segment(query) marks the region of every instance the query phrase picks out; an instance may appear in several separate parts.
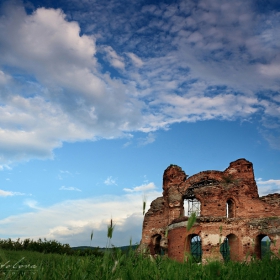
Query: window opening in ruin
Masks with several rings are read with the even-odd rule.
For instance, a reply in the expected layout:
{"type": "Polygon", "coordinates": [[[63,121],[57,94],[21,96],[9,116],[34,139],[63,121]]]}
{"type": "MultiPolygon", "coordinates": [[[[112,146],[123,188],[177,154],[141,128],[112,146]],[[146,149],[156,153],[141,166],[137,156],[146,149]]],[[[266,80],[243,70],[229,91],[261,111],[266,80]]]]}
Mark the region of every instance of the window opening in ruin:
{"type": "Polygon", "coordinates": [[[230,252],[229,241],[227,237],[223,240],[225,241],[220,245],[220,252],[222,255],[225,262],[229,261],[230,259],[230,252]]]}
{"type": "Polygon", "coordinates": [[[271,244],[271,240],[267,235],[261,234],[262,235],[258,235],[256,239],[256,244],[255,249],[256,247],[256,252],[255,252],[258,258],[261,259],[266,258],[264,257],[269,257],[271,252],[270,246],[271,244]]]}
{"type": "Polygon", "coordinates": [[[262,260],[263,258],[268,256],[268,258],[271,252],[270,249],[271,241],[269,237],[267,236],[266,236],[261,239],[261,256],[262,260]]]}
{"type": "Polygon", "coordinates": [[[201,205],[200,201],[195,198],[191,198],[189,199],[185,199],[184,202],[184,206],[185,216],[186,216],[190,217],[193,212],[194,214],[195,212],[196,216],[200,216],[200,211],[201,205]]]}
{"type": "Polygon", "coordinates": [[[154,243],[153,241],[154,245],[154,254],[161,255],[161,246],[160,248],[161,235],[157,234],[159,235],[155,235],[154,238],[154,243]]]}
{"type": "Polygon", "coordinates": [[[234,216],[234,204],[233,200],[229,199],[228,201],[227,199],[226,206],[226,217],[229,218],[233,218],[234,216]]]}
{"type": "Polygon", "coordinates": [[[201,263],[202,255],[201,240],[199,236],[197,235],[195,235],[191,238],[190,243],[190,251],[193,258],[195,262],[199,263],[200,261],[201,263]]]}

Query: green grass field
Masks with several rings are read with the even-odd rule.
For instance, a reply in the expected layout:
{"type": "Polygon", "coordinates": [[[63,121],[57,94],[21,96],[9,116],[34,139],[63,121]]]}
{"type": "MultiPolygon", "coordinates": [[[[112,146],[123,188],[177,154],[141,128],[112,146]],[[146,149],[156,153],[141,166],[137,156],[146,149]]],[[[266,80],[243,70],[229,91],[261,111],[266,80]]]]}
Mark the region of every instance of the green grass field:
{"type": "Polygon", "coordinates": [[[197,264],[191,261],[182,264],[168,259],[164,257],[160,257],[153,259],[137,255],[133,249],[127,254],[123,254],[121,250],[108,251],[102,256],[87,256],[48,254],[26,251],[13,251],[0,249],[0,279],[44,279],[48,280],[63,279],[114,279],[118,280],[147,279],[169,280],[180,279],[235,279],[258,279],[265,280],[280,279],[280,260],[277,258],[264,258],[262,261],[256,260],[248,264],[242,263],[229,262],[225,264],[217,262],[211,262],[205,265],[197,264]]]}

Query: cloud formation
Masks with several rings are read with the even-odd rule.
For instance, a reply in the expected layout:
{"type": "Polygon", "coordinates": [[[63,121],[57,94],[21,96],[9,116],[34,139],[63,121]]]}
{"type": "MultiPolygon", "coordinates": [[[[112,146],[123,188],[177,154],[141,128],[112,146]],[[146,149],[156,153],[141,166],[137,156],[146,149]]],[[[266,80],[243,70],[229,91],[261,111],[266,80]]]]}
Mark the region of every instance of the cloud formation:
{"type": "MultiPolygon", "coordinates": [[[[81,0],[84,9],[72,11],[76,0],[69,0],[63,9],[39,8],[28,14],[19,2],[6,2],[1,9],[0,28],[0,166],[17,161],[33,158],[52,158],[54,148],[63,146],[63,142],[71,142],[128,136],[137,130],[148,133],[161,129],[165,129],[177,122],[191,122],[214,119],[230,120],[245,119],[255,116],[260,120],[261,131],[273,148],[280,148],[276,143],[280,136],[280,103],[279,96],[280,86],[279,77],[280,17],[277,11],[267,9],[266,13],[257,12],[254,1],[235,1],[231,3],[224,0],[179,1],[173,4],[147,5],[143,2],[135,3],[113,1],[98,3],[81,0]],[[276,127],[271,128],[271,118],[276,127]],[[120,8],[117,13],[116,6],[120,8]]],[[[152,134],[148,134],[147,141],[154,141],[152,134]]]]}
{"type": "Polygon", "coordinates": [[[62,186],[58,189],[60,190],[73,191],[77,191],[81,192],[81,190],[77,188],[73,187],[68,187],[62,186]]]}
{"type": "Polygon", "coordinates": [[[113,179],[112,176],[109,176],[104,182],[105,185],[117,185],[116,180],[117,179],[113,179]]]}
{"type": "Polygon", "coordinates": [[[124,69],[125,67],[124,59],[121,57],[116,53],[111,46],[105,46],[101,49],[106,53],[106,58],[111,65],[116,68],[124,69]]]}
{"type": "Polygon", "coordinates": [[[273,193],[280,193],[280,180],[275,179],[271,179],[264,181],[263,182],[262,178],[259,178],[255,180],[258,186],[259,194],[261,196],[262,196],[273,193]]]}
{"type": "Polygon", "coordinates": [[[19,195],[25,195],[24,193],[18,192],[14,192],[10,191],[0,190],[0,197],[14,196],[19,195]]]}
{"type": "MultiPolygon", "coordinates": [[[[118,196],[103,196],[92,198],[72,200],[65,201],[46,207],[42,207],[35,199],[28,199],[23,202],[30,208],[30,212],[17,215],[10,216],[0,220],[0,233],[3,238],[31,238],[35,239],[42,238],[53,239],[58,240],[63,243],[67,243],[73,246],[78,246],[90,244],[90,234],[93,229],[94,233],[92,246],[106,246],[107,227],[111,217],[116,225],[112,241],[115,246],[119,246],[128,245],[131,237],[133,237],[133,243],[141,241],[141,227],[143,219],[142,207],[143,201],[143,191],[147,202],[147,210],[152,200],[162,195],[162,192],[156,191],[156,187],[153,182],[149,182],[137,187],[124,189],[126,194],[118,196]]],[[[260,196],[276,192],[280,192],[280,180],[273,179],[264,181],[260,178],[256,180],[260,196]]]]}
{"type": "MultiPolygon", "coordinates": [[[[122,196],[105,196],[101,197],[66,201],[47,207],[40,207],[36,201],[32,200],[24,201],[34,211],[5,218],[0,221],[0,233],[3,238],[31,238],[35,239],[42,238],[53,239],[58,240],[63,243],[68,243],[72,246],[79,246],[89,244],[91,231],[94,230],[94,237],[92,242],[92,246],[106,246],[107,226],[111,217],[116,225],[112,241],[115,246],[119,246],[128,245],[132,235],[134,238],[133,242],[139,242],[141,238],[141,226],[143,218],[142,211],[142,194],[127,194],[122,196]]],[[[148,199],[148,206],[153,198],[162,195],[150,189],[148,193],[148,199]]]]}
{"type": "MultiPolygon", "coordinates": [[[[59,10],[40,8],[28,16],[22,6],[10,4],[5,6],[1,11],[6,15],[0,19],[0,38],[6,38],[1,44],[0,73],[1,90],[0,99],[1,104],[0,109],[1,118],[0,125],[0,131],[1,163],[7,163],[14,160],[27,159],[33,157],[51,157],[53,149],[62,145],[63,141],[71,142],[100,137],[108,138],[121,136],[127,131],[133,129],[140,115],[137,105],[138,101],[131,99],[122,82],[117,80],[112,80],[107,74],[101,75],[95,57],[96,49],[94,36],[80,35],[80,26],[75,22],[68,22],[63,12],[59,10]]],[[[112,57],[115,53],[109,47],[112,57]]]]}
{"type": "Polygon", "coordinates": [[[155,190],[156,188],[155,184],[152,181],[151,183],[140,185],[142,186],[138,186],[133,188],[124,188],[123,190],[126,192],[131,192],[129,193],[136,192],[143,192],[155,190]]]}

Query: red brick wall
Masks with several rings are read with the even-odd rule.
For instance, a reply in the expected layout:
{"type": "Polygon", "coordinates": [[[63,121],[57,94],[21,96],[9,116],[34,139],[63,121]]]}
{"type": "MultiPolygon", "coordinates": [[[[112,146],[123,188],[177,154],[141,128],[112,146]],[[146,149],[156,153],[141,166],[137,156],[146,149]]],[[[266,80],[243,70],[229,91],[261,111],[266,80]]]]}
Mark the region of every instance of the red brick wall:
{"type": "Polygon", "coordinates": [[[279,248],[280,226],[280,194],[269,195],[265,197],[259,198],[257,187],[254,177],[253,164],[244,159],[240,159],[231,163],[225,171],[203,171],[188,178],[184,171],[179,167],[175,165],[171,165],[164,171],[163,178],[163,196],[153,201],[144,218],[141,245],[151,247],[151,253],[153,253],[153,242],[155,235],[159,234],[164,237],[168,228],[168,256],[179,261],[183,261],[186,250],[189,250],[186,241],[189,234],[186,229],[187,217],[184,217],[184,200],[191,190],[196,199],[200,200],[201,206],[201,212],[196,224],[192,229],[192,234],[198,234],[202,239],[203,259],[211,258],[221,259],[220,246],[226,236],[229,238],[231,249],[231,258],[237,260],[241,260],[258,252],[258,237],[260,234],[267,235],[276,242],[273,249],[276,253],[279,248]],[[232,209],[233,217],[226,218],[226,205],[228,200],[233,201],[232,209]]]}

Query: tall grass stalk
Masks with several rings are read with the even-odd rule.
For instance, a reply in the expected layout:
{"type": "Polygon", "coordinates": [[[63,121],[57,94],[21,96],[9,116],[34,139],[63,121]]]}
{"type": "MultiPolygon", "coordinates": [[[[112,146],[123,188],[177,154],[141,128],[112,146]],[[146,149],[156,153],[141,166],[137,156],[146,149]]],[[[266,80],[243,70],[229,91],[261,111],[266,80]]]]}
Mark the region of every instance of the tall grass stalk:
{"type": "Polygon", "coordinates": [[[196,221],[196,213],[194,212],[192,212],[190,217],[188,219],[187,225],[186,227],[189,232],[190,230],[193,226],[196,221]]]}
{"type": "Polygon", "coordinates": [[[210,262],[204,265],[200,265],[191,262],[181,263],[165,258],[158,257],[152,261],[148,258],[144,258],[140,255],[133,252],[128,254],[124,254],[119,251],[109,258],[105,256],[99,257],[86,256],[82,257],[78,256],[64,256],[56,254],[44,254],[36,252],[3,250],[0,255],[0,279],[19,280],[63,280],[61,279],[74,280],[80,279],[95,280],[114,280],[118,279],[127,280],[136,280],[143,279],[158,280],[162,279],[167,280],[195,280],[200,279],[204,280],[221,279],[234,280],[238,279],[271,280],[278,280],[280,273],[280,260],[276,258],[266,258],[262,260],[254,260],[250,263],[241,263],[228,261],[228,263],[214,262],[210,262]],[[21,268],[18,264],[14,270],[12,267],[7,268],[3,265],[8,261],[13,265],[22,258],[24,258],[20,264],[21,268]],[[27,269],[28,264],[36,266],[34,269],[27,269]],[[105,259],[105,267],[103,264],[105,259]]]}
{"type": "Polygon", "coordinates": [[[90,245],[91,247],[93,236],[93,230],[91,231],[90,240],[90,245]]]}
{"type": "Polygon", "coordinates": [[[109,225],[107,227],[107,241],[106,248],[110,248],[111,246],[111,241],[113,234],[113,232],[115,227],[115,223],[114,225],[113,221],[111,217],[109,225]]]}
{"type": "Polygon", "coordinates": [[[147,196],[144,194],[142,199],[143,203],[142,207],[143,213],[143,217],[145,214],[147,200],[147,196]]]}

